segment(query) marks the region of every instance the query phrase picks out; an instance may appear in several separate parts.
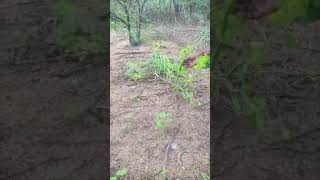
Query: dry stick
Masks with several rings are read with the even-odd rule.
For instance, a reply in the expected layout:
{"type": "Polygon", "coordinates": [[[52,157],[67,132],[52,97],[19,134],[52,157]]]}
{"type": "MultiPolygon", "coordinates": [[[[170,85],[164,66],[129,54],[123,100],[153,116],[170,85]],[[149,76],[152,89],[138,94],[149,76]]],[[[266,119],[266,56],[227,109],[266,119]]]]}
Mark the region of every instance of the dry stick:
{"type": "Polygon", "coordinates": [[[116,115],[112,116],[109,117],[111,118],[115,118],[121,116],[125,114],[127,114],[133,111],[125,111],[123,112],[122,112],[116,115]]]}
{"type": "MultiPolygon", "coordinates": [[[[187,151],[181,151],[178,155],[178,162],[182,168],[183,164],[182,157],[183,155],[188,153],[191,154],[191,152],[187,151]]],[[[194,156],[192,156],[194,162],[195,159],[194,156]]]]}
{"type": "Polygon", "coordinates": [[[157,173],[155,174],[158,175],[161,173],[161,172],[166,170],[167,165],[168,157],[170,150],[171,147],[170,147],[173,142],[175,139],[176,135],[178,132],[178,128],[175,128],[173,134],[172,138],[171,139],[167,144],[165,149],[164,160],[162,165],[162,169],[159,169],[161,170],[157,173]]]}
{"type": "Polygon", "coordinates": [[[130,52],[131,51],[127,52],[117,52],[113,54],[139,54],[152,53],[149,51],[134,51],[130,52]]]}

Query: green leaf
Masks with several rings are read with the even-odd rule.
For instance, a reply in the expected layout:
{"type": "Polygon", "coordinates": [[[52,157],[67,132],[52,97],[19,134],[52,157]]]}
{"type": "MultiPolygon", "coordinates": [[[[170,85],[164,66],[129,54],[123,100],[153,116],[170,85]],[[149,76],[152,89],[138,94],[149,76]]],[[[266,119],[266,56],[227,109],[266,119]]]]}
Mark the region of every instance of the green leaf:
{"type": "Polygon", "coordinates": [[[197,58],[197,62],[195,66],[194,65],[194,69],[198,70],[208,68],[210,67],[210,56],[206,56],[208,55],[204,56],[201,56],[197,58]]]}
{"type": "Polygon", "coordinates": [[[169,172],[168,171],[167,169],[162,169],[160,175],[163,176],[167,176],[165,175],[169,172]]]}
{"type": "Polygon", "coordinates": [[[201,173],[202,180],[210,180],[210,178],[207,173],[201,173]]]}
{"type": "Polygon", "coordinates": [[[110,180],[114,180],[118,179],[114,176],[110,177],[110,180]]]}
{"type": "Polygon", "coordinates": [[[179,51],[179,57],[182,61],[183,60],[187,57],[193,53],[193,49],[192,45],[188,45],[187,47],[183,48],[179,51]]]}
{"type": "Polygon", "coordinates": [[[116,176],[121,177],[123,177],[127,175],[128,171],[125,169],[120,169],[122,170],[118,170],[116,173],[116,176]]]}
{"type": "Polygon", "coordinates": [[[167,128],[171,120],[171,115],[169,113],[165,112],[161,112],[157,115],[156,120],[156,128],[160,129],[164,129],[167,128]]]}

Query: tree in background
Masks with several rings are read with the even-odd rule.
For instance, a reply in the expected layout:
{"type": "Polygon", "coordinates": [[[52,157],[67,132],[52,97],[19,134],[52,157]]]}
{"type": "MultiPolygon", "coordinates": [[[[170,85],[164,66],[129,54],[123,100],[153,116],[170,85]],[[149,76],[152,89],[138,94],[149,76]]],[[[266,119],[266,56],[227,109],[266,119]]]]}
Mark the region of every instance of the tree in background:
{"type": "Polygon", "coordinates": [[[111,22],[114,26],[121,25],[125,28],[128,33],[129,39],[131,45],[139,45],[141,42],[141,34],[142,26],[145,24],[153,22],[153,23],[158,22],[158,23],[171,22],[190,23],[194,22],[197,24],[207,24],[209,19],[210,11],[210,0],[154,0],[150,1],[146,0],[111,0],[111,22]]]}
{"type": "Polygon", "coordinates": [[[208,0],[155,0],[148,4],[148,8],[146,10],[146,14],[148,19],[154,21],[169,21],[173,20],[181,22],[184,21],[188,21],[193,20],[197,22],[201,19],[209,19],[210,11],[210,1],[208,0]],[[194,19],[197,18],[199,19],[194,19]]]}
{"type": "Polygon", "coordinates": [[[130,43],[133,46],[139,45],[141,42],[141,29],[143,20],[142,20],[146,3],[149,0],[112,0],[111,3],[111,20],[119,22],[123,24],[126,28],[127,29],[130,43]]]}

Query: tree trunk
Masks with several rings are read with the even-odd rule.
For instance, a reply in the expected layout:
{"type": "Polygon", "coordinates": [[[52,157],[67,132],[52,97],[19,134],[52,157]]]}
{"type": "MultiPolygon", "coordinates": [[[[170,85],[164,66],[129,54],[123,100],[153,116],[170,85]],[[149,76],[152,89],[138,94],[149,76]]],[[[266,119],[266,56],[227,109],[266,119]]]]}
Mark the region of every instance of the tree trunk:
{"type": "Polygon", "coordinates": [[[189,11],[190,17],[194,11],[194,3],[191,3],[189,6],[189,11]]]}
{"type": "Polygon", "coordinates": [[[173,0],[173,3],[175,11],[175,15],[176,19],[179,19],[180,17],[180,6],[177,1],[178,0],[173,0]]]}

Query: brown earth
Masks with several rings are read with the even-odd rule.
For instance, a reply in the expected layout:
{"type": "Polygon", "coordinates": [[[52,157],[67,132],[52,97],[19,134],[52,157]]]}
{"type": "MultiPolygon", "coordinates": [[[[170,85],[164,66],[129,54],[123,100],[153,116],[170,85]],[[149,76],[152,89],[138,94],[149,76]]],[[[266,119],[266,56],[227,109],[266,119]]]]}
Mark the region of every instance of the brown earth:
{"type": "MultiPolygon", "coordinates": [[[[210,123],[209,98],[209,71],[204,71],[200,72],[204,77],[196,79],[194,87],[195,93],[198,99],[203,105],[195,107],[181,98],[179,94],[175,93],[169,85],[159,79],[154,78],[137,81],[130,81],[125,75],[127,63],[142,60],[146,60],[152,56],[152,50],[150,44],[144,44],[138,47],[130,47],[127,38],[111,32],[111,80],[110,84],[111,106],[111,173],[113,174],[122,167],[128,169],[128,179],[161,179],[159,172],[164,166],[165,157],[168,158],[166,167],[168,170],[168,176],[172,178],[181,179],[191,178],[192,179],[201,179],[200,174],[205,173],[209,174],[210,123]],[[164,133],[155,128],[155,117],[160,112],[169,112],[172,116],[173,122],[168,133],[164,133]],[[168,143],[176,143],[177,149],[171,149],[166,155],[165,150],[168,143]]],[[[164,40],[162,52],[173,58],[177,58],[178,52],[180,47],[177,39],[171,38],[168,40],[164,40]]],[[[164,33],[163,29],[159,26],[153,29],[164,33]]],[[[195,34],[189,31],[189,34],[183,33],[185,36],[195,34]]],[[[178,32],[175,37],[179,36],[178,32]]]]}

